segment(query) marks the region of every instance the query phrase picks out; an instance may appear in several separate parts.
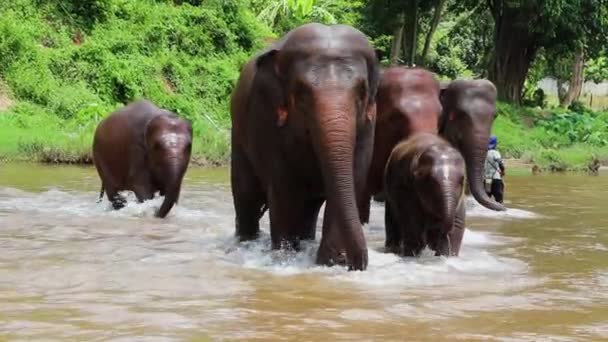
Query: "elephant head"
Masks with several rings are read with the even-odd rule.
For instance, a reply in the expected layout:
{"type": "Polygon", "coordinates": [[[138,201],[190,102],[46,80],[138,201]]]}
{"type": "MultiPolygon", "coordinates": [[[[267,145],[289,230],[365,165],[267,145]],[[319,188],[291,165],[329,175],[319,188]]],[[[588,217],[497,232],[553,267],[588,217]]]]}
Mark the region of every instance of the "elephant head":
{"type": "Polygon", "coordinates": [[[489,198],[484,189],[483,178],[484,163],[487,151],[487,146],[492,126],[496,116],[496,102],[497,92],[495,87],[489,80],[455,80],[441,90],[441,100],[443,107],[443,112],[439,128],[440,134],[453,144],[463,155],[466,163],[467,181],[471,193],[476,200],[485,207],[497,211],[505,211],[505,207],[489,198]]]}
{"type": "Polygon", "coordinates": [[[155,216],[164,218],[171,209],[178,201],[183,177],[187,169],[190,160],[192,144],[192,127],[190,123],[174,115],[158,115],[147,123],[144,134],[146,154],[146,161],[151,172],[152,181],[161,189],[160,193],[165,196],[162,204],[155,216]]]}
{"type": "Polygon", "coordinates": [[[271,119],[282,129],[288,131],[290,139],[311,143],[321,175],[328,209],[339,235],[343,236],[347,259],[361,254],[361,248],[367,251],[356,203],[356,187],[364,182],[357,175],[357,167],[368,169],[369,161],[359,161],[366,153],[371,160],[376,110],[375,100],[379,78],[378,62],[374,50],[361,32],[349,26],[341,25],[326,26],[319,24],[306,24],[288,33],[283,40],[257,58],[258,77],[263,77],[270,83],[273,94],[266,95],[274,101],[269,107],[276,110],[271,119]]]}
{"type": "MultiPolygon", "coordinates": [[[[393,148],[403,139],[420,132],[438,133],[439,120],[442,110],[442,106],[439,100],[440,89],[438,81],[432,72],[419,68],[409,68],[400,66],[387,68],[382,74],[379,85],[377,99],[377,117],[373,158],[368,177],[367,191],[376,198],[381,199],[382,183],[382,177],[387,160],[393,148]]],[[[367,222],[367,217],[362,221],[367,222]]]]}
{"type": "Polygon", "coordinates": [[[420,154],[420,156],[412,162],[414,191],[422,209],[426,216],[431,219],[426,222],[434,229],[439,229],[441,234],[448,234],[453,227],[458,207],[463,196],[465,172],[465,162],[460,152],[454,148],[447,142],[442,140],[442,142],[431,146],[420,154]]]}

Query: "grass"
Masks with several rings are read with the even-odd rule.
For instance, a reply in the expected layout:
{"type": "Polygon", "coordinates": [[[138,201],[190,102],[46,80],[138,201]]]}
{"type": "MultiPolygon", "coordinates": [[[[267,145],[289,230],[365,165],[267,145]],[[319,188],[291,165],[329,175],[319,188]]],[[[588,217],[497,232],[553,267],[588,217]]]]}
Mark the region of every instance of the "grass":
{"type": "Polygon", "coordinates": [[[247,0],[170,1],[124,0],[15,0],[0,2],[0,123],[0,158],[15,160],[32,160],[48,162],[90,163],[91,138],[98,121],[117,108],[142,97],[191,121],[194,129],[193,164],[211,165],[226,162],[229,149],[229,125],[228,102],[241,66],[253,52],[259,50],[273,34],[249,9],[247,0]]]}
{"type": "Polygon", "coordinates": [[[606,120],[608,113],[601,113],[587,112],[583,114],[569,112],[561,109],[538,110],[499,104],[498,109],[499,115],[493,126],[493,132],[499,139],[499,150],[504,157],[519,159],[523,162],[535,165],[542,169],[555,172],[574,171],[587,171],[592,170],[600,164],[608,165],[608,124],[606,120]]]}
{"type": "MultiPolygon", "coordinates": [[[[13,0],[0,2],[0,138],[0,159],[38,161],[52,163],[91,163],[92,136],[98,122],[115,109],[139,98],[147,98],[161,107],[172,111],[192,122],[194,134],[192,163],[198,165],[223,165],[228,161],[230,120],[228,111],[230,95],[243,63],[269,39],[276,36],[251,13],[248,0],[171,1],[167,0],[13,0]]],[[[499,104],[499,115],[493,130],[499,137],[500,150],[507,157],[519,158],[552,170],[583,170],[587,165],[608,159],[608,113],[587,112],[580,103],[574,110],[536,110],[499,104]]],[[[603,99],[594,100],[594,104],[602,105],[603,99]]]]}
{"type": "MultiPolygon", "coordinates": [[[[92,164],[91,149],[93,136],[97,121],[93,121],[83,124],[77,122],[73,120],[63,120],[51,115],[40,114],[32,115],[24,115],[19,111],[29,107],[19,104],[7,112],[0,114],[0,159],[7,161],[34,161],[46,163],[85,164],[92,164]]],[[[197,121],[193,123],[194,137],[193,141],[192,164],[200,166],[212,166],[223,165],[228,160],[229,146],[229,138],[228,131],[217,126],[211,122],[197,121]]]]}
{"type": "MultiPolygon", "coordinates": [[[[68,120],[46,113],[42,107],[26,103],[18,103],[7,112],[0,114],[0,159],[9,160],[83,164],[91,163],[91,147],[93,133],[97,123],[108,113],[80,122],[74,119],[68,120]]],[[[553,145],[557,140],[553,138],[555,133],[540,124],[543,113],[527,108],[521,108],[499,104],[499,115],[494,124],[493,131],[499,138],[499,149],[505,158],[514,158],[526,163],[534,164],[543,169],[556,172],[569,171],[587,171],[597,163],[608,164],[608,145],[601,143],[596,145],[578,142],[553,145]]],[[[229,155],[229,130],[220,126],[209,118],[193,122],[194,140],[192,164],[199,166],[221,166],[227,163],[229,155]]]]}

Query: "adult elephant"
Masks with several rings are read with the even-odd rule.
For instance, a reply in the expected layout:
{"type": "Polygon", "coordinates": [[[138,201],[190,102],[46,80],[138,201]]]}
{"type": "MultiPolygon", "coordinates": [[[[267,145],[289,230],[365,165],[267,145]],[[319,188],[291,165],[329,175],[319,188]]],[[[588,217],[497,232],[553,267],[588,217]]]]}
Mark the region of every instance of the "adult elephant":
{"type": "Polygon", "coordinates": [[[456,80],[449,83],[442,89],[440,97],[443,109],[439,127],[439,134],[452,143],[462,154],[466,163],[467,181],[470,192],[477,201],[486,208],[497,211],[507,210],[504,206],[489,198],[484,188],[483,172],[488,143],[493,123],[497,114],[496,109],[496,102],[497,94],[496,89],[492,82],[484,79],[476,80],[456,80]]]}
{"type": "Polygon", "coordinates": [[[192,128],[190,123],[169,111],[159,108],[147,100],[142,100],[130,104],[112,113],[98,124],[95,132],[93,144],[93,159],[102,183],[100,199],[105,191],[115,210],[124,207],[125,199],[117,193],[123,190],[130,190],[134,192],[139,202],[152,199],[157,191],[165,197],[161,206],[155,215],[163,219],[178,201],[183,177],[187,169],[190,160],[192,141],[192,128]]]}
{"type": "Polygon", "coordinates": [[[465,159],[467,174],[465,193],[468,189],[475,199],[486,208],[498,211],[505,211],[505,207],[489,198],[485,192],[482,176],[486,152],[487,143],[496,114],[496,89],[490,81],[484,79],[476,80],[459,80],[438,83],[431,73],[422,69],[410,69],[402,67],[388,68],[382,75],[378,95],[378,111],[375,137],[374,156],[370,170],[366,190],[360,203],[361,221],[366,224],[369,220],[369,209],[371,196],[382,198],[382,173],[391,150],[400,140],[418,132],[435,132],[448,140],[461,152],[465,159]],[[419,110],[407,109],[408,103],[413,103],[417,106],[408,105],[419,110]],[[406,77],[409,75],[419,75],[416,77],[406,77]],[[439,97],[440,105],[435,101],[439,97]]]}
{"type": "Polygon", "coordinates": [[[349,269],[364,270],[367,266],[367,248],[358,213],[356,198],[362,191],[372,154],[376,110],[375,102],[379,76],[377,58],[365,35],[350,26],[340,25],[327,26],[313,23],[301,26],[291,31],[265,51],[254,57],[245,65],[232,96],[231,108],[232,126],[231,182],[236,218],[236,235],[242,240],[255,239],[259,232],[259,221],[267,206],[269,210],[272,247],[276,249],[283,247],[298,248],[299,240],[315,239],[316,223],[321,204],[326,201],[322,238],[317,255],[317,263],[329,265],[339,263],[348,265],[349,269]]]}
{"type": "Polygon", "coordinates": [[[432,72],[419,68],[396,67],[389,67],[382,72],[377,97],[377,117],[373,157],[364,193],[361,198],[359,205],[362,224],[369,222],[370,201],[372,196],[382,198],[384,187],[383,177],[386,163],[394,147],[402,140],[416,133],[438,133],[439,122],[442,111],[442,106],[439,100],[440,94],[439,82],[432,72]]]}

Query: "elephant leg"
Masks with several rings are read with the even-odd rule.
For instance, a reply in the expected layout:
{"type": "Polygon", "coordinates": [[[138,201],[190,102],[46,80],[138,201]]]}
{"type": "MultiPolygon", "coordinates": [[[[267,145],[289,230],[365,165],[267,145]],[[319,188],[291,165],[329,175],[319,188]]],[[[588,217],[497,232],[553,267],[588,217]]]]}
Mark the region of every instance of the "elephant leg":
{"type": "Polygon", "coordinates": [[[437,230],[432,230],[427,232],[427,243],[431,250],[435,251],[435,256],[449,256],[451,247],[449,243],[448,235],[444,234],[437,230]]]}
{"type": "Polygon", "coordinates": [[[386,200],[386,195],[384,191],[381,192],[373,196],[373,200],[377,202],[385,202],[386,200]]]}
{"type": "Polygon", "coordinates": [[[141,203],[147,200],[153,199],[154,197],[155,188],[146,176],[142,179],[140,179],[134,182],[132,187],[135,194],[138,202],[141,203]]]}
{"type": "Polygon", "coordinates": [[[391,253],[398,254],[400,253],[400,244],[401,240],[400,227],[395,217],[394,209],[388,200],[385,204],[385,247],[386,251],[391,253]]]}
{"type": "Polygon", "coordinates": [[[454,225],[452,229],[448,235],[449,236],[450,250],[450,256],[458,256],[460,251],[465,229],[465,225],[466,211],[465,204],[461,203],[458,208],[456,213],[454,225]]]}
{"type": "Polygon", "coordinates": [[[313,199],[308,199],[303,191],[299,191],[286,186],[279,187],[275,185],[269,192],[269,207],[270,225],[272,244],[273,249],[285,248],[299,250],[299,241],[304,240],[315,240],[316,224],[320,208],[323,202],[321,198],[313,199]]]}
{"type": "Polygon", "coordinates": [[[410,256],[412,257],[419,256],[426,244],[425,243],[423,237],[417,234],[407,234],[406,232],[403,236],[401,243],[401,256],[410,256]]]}
{"type": "Polygon", "coordinates": [[[366,191],[359,197],[358,202],[358,206],[360,218],[361,223],[364,224],[369,223],[371,204],[371,195],[366,191]]]}
{"type": "Polygon", "coordinates": [[[335,218],[330,214],[332,211],[329,203],[326,203],[323,222],[322,237],[317,254],[316,264],[331,266],[336,265],[346,265],[347,261],[346,256],[346,248],[337,230],[335,218]]]}
{"type": "Polygon", "coordinates": [[[126,199],[118,193],[118,189],[114,186],[110,184],[104,182],[104,186],[106,194],[108,199],[112,204],[113,209],[118,210],[123,208],[126,204],[126,199]]]}
{"type": "Polygon", "coordinates": [[[257,238],[259,233],[259,221],[264,212],[263,207],[266,202],[266,195],[262,188],[259,180],[255,174],[251,164],[240,148],[233,146],[231,162],[231,186],[236,217],[235,221],[236,225],[236,236],[242,241],[252,240],[257,238]]]}

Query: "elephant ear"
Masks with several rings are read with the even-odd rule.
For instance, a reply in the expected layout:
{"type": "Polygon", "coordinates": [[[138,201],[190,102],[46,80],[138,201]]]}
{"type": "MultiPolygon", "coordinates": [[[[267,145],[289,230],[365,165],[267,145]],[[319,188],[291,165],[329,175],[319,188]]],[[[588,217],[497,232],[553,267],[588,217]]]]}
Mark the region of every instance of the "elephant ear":
{"type": "Polygon", "coordinates": [[[451,105],[448,101],[448,90],[446,85],[442,83],[440,90],[440,102],[442,106],[442,111],[441,116],[439,120],[439,125],[438,130],[440,135],[444,136],[448,123],[449,116],[453,121],[453,109],[451,105]]]}
{"type": "Polygon", "coordinates": [[[367,58],[367,62],[369,82],[369,92],[370,90],[369,99],[369,104],[375,103],[380,79],[380,69],[377,51],[372,55],[374,56],[367,58]]]}
{"type": "Polygon", "coordinates": [[[278,59],[279,51],[278,49],[271,49],[258,56],[256,60],[256,77],[260,78],[265,89],[264,94],[276,108],[277,122],[277,126],[282,127],[285,123],[288,116],[287,103],[284,88],[282,85],[282,78],[279,69],[278,59]]]}
{"type": "Polygon", "coordinates": [[[379,50],[376,50],[372,56],[367,58],[368,78],[368,86],[369,90],[368,99],[368,107],[366,113],[366,117],[368,121],[374,121],[376,116],[376,98],[378,90],[381,75],[380,74],[379,58],[378,53],[379,50]]]}

